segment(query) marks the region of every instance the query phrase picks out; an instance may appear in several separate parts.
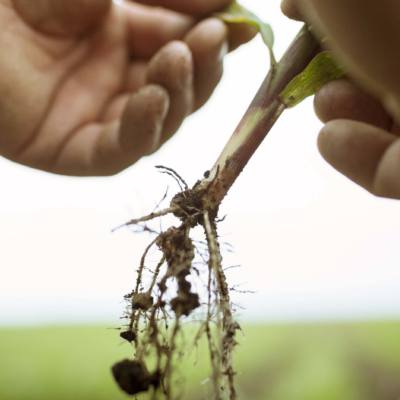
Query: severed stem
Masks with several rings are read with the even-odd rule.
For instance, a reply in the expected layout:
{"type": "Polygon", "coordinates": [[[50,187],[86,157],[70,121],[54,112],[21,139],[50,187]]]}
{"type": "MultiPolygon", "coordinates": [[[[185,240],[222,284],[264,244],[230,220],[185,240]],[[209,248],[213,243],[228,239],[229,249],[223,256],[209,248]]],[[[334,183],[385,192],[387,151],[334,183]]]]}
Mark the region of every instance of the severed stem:
{"type": "Polygon", "coordinates": [[[287,107],[281,102],[280,95],[289,82],[303,70],[320,50],[319,44],[310,32],[307,26],[303,26],[299,33],[280,61],[268,74],[250,106],[207,177],[199,183],[198,188],[205,189],[210,208],[214,208],[219,205],[236,179],[270,130],[287,107]]]}

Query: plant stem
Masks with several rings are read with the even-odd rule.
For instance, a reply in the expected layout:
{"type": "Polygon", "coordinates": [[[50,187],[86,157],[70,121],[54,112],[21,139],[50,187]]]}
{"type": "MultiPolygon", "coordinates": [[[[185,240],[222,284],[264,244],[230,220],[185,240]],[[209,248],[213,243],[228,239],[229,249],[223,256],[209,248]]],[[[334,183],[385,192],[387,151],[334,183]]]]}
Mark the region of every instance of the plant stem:
{"type": "Polygon", "coordinates": [[[280,61],[268,74],[255,97],[235,131],[226,145],[212,169],[206,178],[199,183],[198,188],[205,189],[210,208],[217,208],[230,188],[261,143],[286,108],[280,99],[280,95],[289,82],[303,70],[320,50],[319,44],[310,32],[307,26],[303,26],[299,33],[280,61]]]}

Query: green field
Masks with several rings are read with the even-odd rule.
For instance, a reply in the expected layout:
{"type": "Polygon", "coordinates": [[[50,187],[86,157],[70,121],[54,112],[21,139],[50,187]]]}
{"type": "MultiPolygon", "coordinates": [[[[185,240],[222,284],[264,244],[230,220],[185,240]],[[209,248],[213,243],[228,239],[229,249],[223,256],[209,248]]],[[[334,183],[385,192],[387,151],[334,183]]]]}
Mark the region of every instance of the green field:
{"type": "MultiPolygon", "coordinates": [[[[237,353],[237,364],[240,399],[247,400],[400,400],[400,323],[314,325],[246,326],[237,353]]],[[[129,355],[130,347],[119,339],[117,332],[104,326],[91,327],[0,328],[0,400],[118,400],[127,398],[116,389],[109,372],[112,363],[129,355]]],[[[201,348],[192,351],[191,361],[182,364],[188,379],[180,387],[186,387],[186,394],[181,398],[193,400],[207,399],[207,372],[205,351],[201,348]]]]}

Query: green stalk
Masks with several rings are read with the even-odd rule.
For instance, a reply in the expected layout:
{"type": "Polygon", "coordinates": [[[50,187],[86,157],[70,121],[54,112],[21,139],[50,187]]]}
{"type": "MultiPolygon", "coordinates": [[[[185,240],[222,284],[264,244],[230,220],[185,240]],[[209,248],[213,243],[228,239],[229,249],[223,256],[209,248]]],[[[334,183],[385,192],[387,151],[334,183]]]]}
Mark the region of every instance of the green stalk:
{"type": "Polygon", "coordinates": [[[304,70],[310,62],[320,50],[320,45],[305,25],[300,31],[280,61],[271,69],[251,104],[207,177],[199,183],[198,188],[205,190],[208,204],[212,208],[217,208],[252,156],[271,129],[287,107],[281,100],[280,95],[292,79],[304,70]]]}

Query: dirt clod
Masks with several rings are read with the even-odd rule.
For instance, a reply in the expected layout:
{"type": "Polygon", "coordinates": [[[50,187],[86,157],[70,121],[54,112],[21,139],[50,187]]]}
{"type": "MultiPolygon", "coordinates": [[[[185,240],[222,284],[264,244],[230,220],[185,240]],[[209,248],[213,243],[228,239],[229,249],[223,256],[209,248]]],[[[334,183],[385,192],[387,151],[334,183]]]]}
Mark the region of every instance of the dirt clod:
{"type": "Polygon", "coordinates": [[[116,381],[121,389],[126,393],[130,395],[134,395],[148,390],[153,380],[151,375],[148,371],[146,367],[143,362],[132,360],[125,359],[115,364],[112,368],[112,373],[116,381]]]}
{"type": "Polygon", "coordinates": [[[129,330],[128,330],[120,333],[120,337],[125,340],[131,343],[135,341],[136,337],[136,335],[133,331],[129,330]]]}
{"type": "Polygon", "coordinates": [[[194,310],[200,306],[200,303],[198,294],[189,292],[183,295],[180,295],[175,298],[171,300],[171,307],[177,316],[183,316],[181,315],[189,316],[194,310]]]}
{"type": "Polygon", "coordinates": [[[149,310],[153,305],[153,298],[150,294],[146,293],[135,293],[132,297],[132,305],[134,309],[137,309],[145,311],[149,310]]]}

